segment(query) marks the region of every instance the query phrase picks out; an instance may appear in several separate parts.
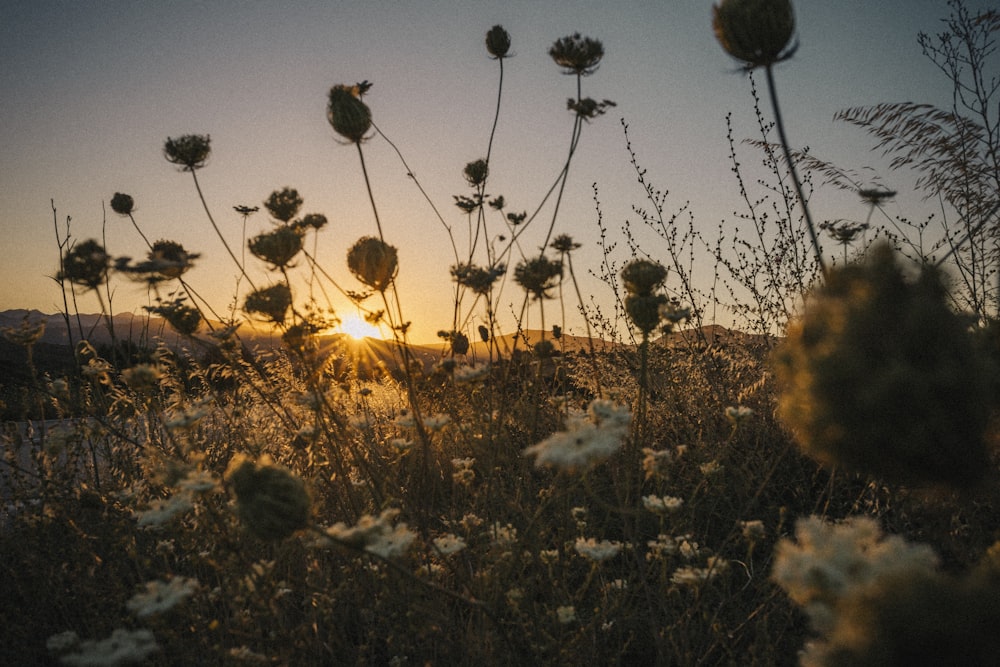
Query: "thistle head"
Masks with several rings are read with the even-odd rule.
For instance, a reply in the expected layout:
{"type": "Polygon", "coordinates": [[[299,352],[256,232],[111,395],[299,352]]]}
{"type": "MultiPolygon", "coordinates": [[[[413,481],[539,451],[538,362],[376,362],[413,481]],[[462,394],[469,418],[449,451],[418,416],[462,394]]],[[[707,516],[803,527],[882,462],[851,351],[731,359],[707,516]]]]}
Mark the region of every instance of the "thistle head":
{"type": "Polygon", "coordinates": [[[717,39],[725,51],[738,60],[743,61],[747,69],[771,65],[791,57],[796,47],[792,42],[795,25],[794,15],[790,0],[724,0],[713,7],[713,29],[717,39]]]}
{"type": "Polygon", "coordinates": [[[131,215],[134,209],[134,200],[130,195],[116,192],[110,202],[110,206],[115,213],[125,216],[131,215]]]}
{"type": "Polygon", "coordinates": [[[490,55],[493,59],[502,59],[507,57],[511,44],[511,38],[509,33],[500,25],[495,25],[487,32],[485,41],[487,50],[490,55]]]}
{"type": "Polygon", "coordinates": [[[350,142],[359,143],[364,139],[365,135],[371,127],[371,113],[369,108],[360,98],[362,92],[359,85],[350,86],[339,84],[332,87],[329,93],[327,112],[327,119],[335,131],[350,142]]]}
{"type": "Polygon", "coordinates": [[[281,190],[274,191],[264,203],[264,205],[274,218],[282,222],[287,223],[293,219],[298,213],[303,203],[303,199],[295,189],[286,187],[281,190]]]}
{"type": "Polygon", "coordinates": [[[380,292],[384,292],[390,285],[398,270],[398,258],[397,249],[381,240],[373,237],[362,237],[349,249],[347,260],[349,269],[364,284],[380,292]]]}
{"type": "Polygon", "coordinates": [[[164,147],[164,155],[168,161],[181,167],[183,171],[194,171],[204,166],[211,152],[209,135],[196,135],[192,134],[166,140],[164,147]]]}
{"type": "Polygon", "coordinates": [[[556,64],[564,69],[564,73],[585,76],[589,75],[596,71],[604,54],[603,44],[598,40],[581,36],[579,32],[559,39],[550,47],[549,54],[556,64]]]}

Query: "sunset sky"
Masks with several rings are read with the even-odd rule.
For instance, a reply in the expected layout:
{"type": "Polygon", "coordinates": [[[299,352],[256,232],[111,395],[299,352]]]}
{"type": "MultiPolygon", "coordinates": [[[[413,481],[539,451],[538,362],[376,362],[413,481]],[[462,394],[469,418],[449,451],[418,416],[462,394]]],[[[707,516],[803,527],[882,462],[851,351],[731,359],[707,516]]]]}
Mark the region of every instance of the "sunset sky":
{"type": "MultiPolygon", "coordinates": [[[[584,244],[573,261],[588,293],[607,303],[607,288],[585,274],[600,264],[593,183],[597,185],[604,222],[619,241],[618,261],[628,256],[619,230],[625,219],[638,220],[630,205],[645,205],[627,154],[620,118],[628,122],[633,147],[653,184],[669,190],[668,212],[690,201],[696,227],[712,238],[720,222],[734,223],[740,204],[728,157],[725,115],[733,111],[738,139],[753,136],[754,122],[746,79],[716,43],[710,27],[710,2],[698,0],[599,2],[489,2],[448,0],[336,2],[39,0],[3,3],[0,14],[0,216],[5,252],[0,267],[0,309],[33,308],[52,314],[62,306],[55,282],[58,260],[50,199],[55,201],[60,229],[69,215],[74,239],[100,238],[105,213],[108,252],[140,258],[146,251],[141,237],[106,205],[116,191],[135,197],[138,222],[150,239],[169,238],[202,255],[187,279],[221,311],[232,303],[237,272],[205,217],[189,174],[181,173],[161,156],[164,139],[192,133],[212,135],[210,164],[197,173],[210,207],[232,246],[239,248],[243,232],[234,204],[259,205],[275,189],[291,185],[305,198],[304,210],[329,217],[316,257],[346,288],[360,288],[346,270],[345,252],[358,237],[376,233],[355,148],[338,142],[324,115],[330,85],[372,80],[366,100],[379,127],[394,141],[462,244],[467,240],[464,215],[452,203],[452,195],[471,193],[461,175],[465,163],[484,157],[496,99],[498,66],[484,51],[484,32],[499,22],[511,32],[515,57],[505,62],[504,96],[491,165],[490,195],[504,195],[511,210],[534,211],[564,162],[573,120],[565,105],[576,89],[546,54],[553,40],[577,32],[602,40],[606,54],[598,72],[584,80],[584,96],[614,100],[618,106],[585,127],[555,229],[584,244]]],[[[831,121],[836,110],[892,100],[950,104],[949,84],[915,44],[918,31],[936,32],[949,11],[944,0],[798,0],[796,8],[800,51],[776,72],[791,142],[849,168],[883,164],[862,131],[831,121]]],[[[429,340],[450,322],[452,250],[444,229],[385,140],[373,138],[364,146],[387,241],[400,248],[399,290],[416,340],[429,340]]],[[[858,198],[830,192],[816,195],[814,213],[819,220],[864,216],[858,198]]],[[[886,174],[885,183],[902,191],[889,211],[918,219],[926,206],[904,178],[886,174]]],[[[149,300],[145,288],[116,278],[114,312],[139,311],[149,300]]],[[[524,252],[538,252],[550,209],[523,238],[524,252]]],[[[500,315],[520,307],[521,291],[510,284],[500,315]]],[[[643,249],[655,258],[660,254],[655,234],[640,231],[643,249]]],[[[263,210],[248,222],[251,236],[271,226],[263,210]]],[[[356,312],[346,299],[332,294],[341,317],[356,312]]],[[[83,295],[80,310],[97,311],[93,295],[83,295]]],[[[759,162],[751,148],[743,147],[745,165],[759,162]]],[[[265,269],[253,269],[254,280],[268,281],[265,269]]],[[[993,4],[970,0],[972,10],[993,4]]],[[[711,280],[711,264],[699,276],[711,280]]]]}

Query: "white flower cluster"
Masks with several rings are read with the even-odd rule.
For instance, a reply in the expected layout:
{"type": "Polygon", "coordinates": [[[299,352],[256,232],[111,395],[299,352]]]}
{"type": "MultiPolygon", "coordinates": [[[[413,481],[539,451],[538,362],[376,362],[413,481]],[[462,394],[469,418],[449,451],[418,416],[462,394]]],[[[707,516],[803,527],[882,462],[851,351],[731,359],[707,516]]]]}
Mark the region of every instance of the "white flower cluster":
{"type": "Polygon", "coordinates": [[[681,498],[670,496],[666,496],[660,497],[651,495],[642,497],[643,506],[647,510],[656,514],[662,515],[675,513],[683,506],[684,500],[681,498]]]}
{"type": "Polygon", "coordinates": [[[583,556],[595,562],[601,562],[609,560],[618,555],[622,548],[621,542],[607,540],[599,541],[594,538],[580,538],[576,540],[574,547],[577,552],[583,556]]]}
{"type": "Polygon", "coordinates": [[[342,521],[326,529],[325,534],[334,541],[364,550],[386,559],[403,555],[416,538],[416,534],[408,529],[406,524],[402,522],[393,527],[391,522],[399,513],[399,509],[386,509],[377,518],[367,514],[360,518],[356,526],[348,527],[342,521]]]}
{"type": "Polygon", "coordinates": [[[120,665],[141,663],[159,648],[152,632],[147,629],[131,630],[120,628],[113,631],[110,637],[102,640],[81,640],[74,631],[67,631],[54,635],[47,640],[46,645],[49,651],[59,656],[59,662],[65,665],[84,667],[116,667],[120,665]]]}
{"type": "Polygon", "coordinates": [[[899,576],[920,571],[929,572],[935,570],[938,560],[932,549],[926,545],[909,543],[899,536],[885,536],[875,520],[865,517],[854,517],[837,524],[827,522],[819,517],[813,516],[797,521],[795,533],[797,543],[787,539],[781,540],[776,547],[772,579],[808,614],[817,632],[826,633],[835,626],[835,611],[838,601],[863,591],[883,578],[899,576]]]}
{"type": "Polygon", "coordinates": [[[157,580],[146,583],[143,590],[132,597],[126,604],[127,608],[138,617],[142,618],[168,610],[172,608],[195,592],[199,585],[196,579],[184,577],[175,577],[166,582],[157,580]]]}
{"type": "Polygon", "coordinates": [[[567,430],[557,432],[548,438],[524,450],[524,455],[536,455],[535,465],[539,467],[546,465],[569,471],[584,469],[608,459],[620,449],[628,432],[631,416],[628,408],[604,399],[595,399],[589,406],[587,414],[573,413],[567,419],[567,430]]]}

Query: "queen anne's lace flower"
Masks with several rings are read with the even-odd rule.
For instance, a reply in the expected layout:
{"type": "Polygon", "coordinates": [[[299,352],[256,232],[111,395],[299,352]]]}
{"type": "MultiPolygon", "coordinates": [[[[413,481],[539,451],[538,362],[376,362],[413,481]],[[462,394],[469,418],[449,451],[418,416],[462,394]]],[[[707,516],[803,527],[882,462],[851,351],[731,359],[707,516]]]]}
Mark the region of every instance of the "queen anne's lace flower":
{"type": "Polygon", "coordinates": [[[596,562],[601,562],[609,560],[618,555],[622,547],[622,543],[615,541],[598,541],[594,538],[585,539],[581,538],[576,540],[574,547],[577,552],[583,556],[596,562]]]}
{"type": "Polygon", "coordinates": [[[126,604],[127,608],[138,617],[142,618],[171,609],[180,602],[193,594],[198,589],[198,581],[192,578],[182,577],[175,577],[167,582],[157,580],[146,583],[143,590],[132,597],[126,604]]]}

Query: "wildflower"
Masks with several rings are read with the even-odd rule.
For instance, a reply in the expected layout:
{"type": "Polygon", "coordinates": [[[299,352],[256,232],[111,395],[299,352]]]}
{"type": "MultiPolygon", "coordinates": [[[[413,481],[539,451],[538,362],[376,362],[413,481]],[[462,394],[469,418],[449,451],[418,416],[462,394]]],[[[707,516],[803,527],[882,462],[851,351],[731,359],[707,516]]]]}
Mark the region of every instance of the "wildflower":
{"type": "Polygon", "coordinates": [[[429,416],[424,418],[423,425],[428,429],[432,431],[439,431],[444,428],[444,426],[451,422],[451,417],[447,414],[442,413],[429,416]]]}
{"type": "Polygon", "coordinates": [[[291,306],[292,300],[291,290],[286,283],[278,283],[269,287],[259,289],[247,295],[244,304],[244,310],[248,313],[255,313],[265,316],[267,320],[275,324],[283,324],[288,310],[291,306]]]}
{"type": "Polygon", "coordinates": [[[464,167],[463,174],[470,186],[475,187],[481,186],[485,183],[489,171],[487,162],[483,159],[479,159],[469,163],[464,167]]]}
{"type": "Polygon", "coordinates": [[[735,425],[750,418],[754,415],[754,411],[752,409],[742,406],[736,407],[730,406],[725,409],[725,415],[728,420],[735,425]]]}
{"type": "Polygon", "coordinates": [[[713,6],[713,27],[716,37],[723,49],[733,57],[744,62],[747,69],[770,65],[790,58],[796,48],[794,44],[790,46],[795,26],[794,16],[790,0],[722,0],[721,4],[713,6]]]}
{"type": "Polygon", "coordinates": [[[515,268],[514,279],[522,288],[537,300],[551,298],[548,292],[555,286],[553,281],[563,276],[562,262],[548,259],[543,255],[538,257],[521,261],[515,268]]]}
{"type": "Polygon", "coordinates": [[[616,103],[610,100],[606,99],[599,102],[592,98],[588,97],[579,100],[571,98],[567,98],[567,109],[574,112],[577,116],[589,122],[591,120],[601,115],[604,115],[609,107],[615,107],[616,103]]]}
{"type": "Polygon", "coordinates": [[[609,540],[598,541],[594,538],[582,539],[584,538],[578,538],[574,545],[575,550],[581,555],[595,562],[603,562],[611,559],[618,555],[622,548],[622,543],[615,541],[607,541],[609,540]]]}
{"type": "Polygon", "coordinates": [[[495,522],[490,530],[494,545],[501,547],[509,547],[516,543],[517,539],[517,529],[510,524],[502,525],[498,522],[495,522]]]}
{"type": "Polygon", "coordinates": [[[252,207],[245,205],[238,205],[233,207],[235,211],[241,215],[245,218],[254,213],[260,210],[257,206],[252,207]]]}
{"type": "Polygon", "coordinates": [[[309,519],[311,503],[303,481],[284,468],[272,464],[267,456],[257,463],[252,462],[240,455],[231,461],[226,477],[233,487],[236,497],[238,515],[251,533],[264,540],[279,540],[306,526],[309,519]]]}
{"type": "Polygon", "coordinates": [[[462,384],[478,382],[488,376],[490,368],[487,364],[476,364],[472,365],[466,364],[460,364],[455,369],[453,373],[453,379],[456,384],[462,384]]]}
{"type": "Polygon", "coordinates": [[[364,284],[380,292],[385,291],[395,277],[398,267],[398,258],[396,248],[379,239],[372,237],[362,237],[349,250],[347,259],[349,270],[364,284]]]}
{"type": "Polygon", "coordinates": [[[106,281],[110,262],[110,257],[102,245],[95,240],[89,239],[71,247],[63,257],[62,268],[58,275],[60,280],[66,280],[73,284],[91,289],[95,289],[106,281]]]}
{"type": "Polygon", "coordinates": [[[143,306],[146,311],[163,317],[178,334],[189,336],[196,332],[202,320],[200,312],[194,307],[187,305],[183,296],[169,301],[163,302],[156,306],[143,306]]]}
{"type": "Polygon", "coordinates": [[[701,473],[706,477],[711,477],[720,474],[725,468],[716,460],[712,460],[699,466],[701,473]]]}
{"type": "Polygon", "coordinates": [[[755,542],[764,538],[766,534],[765,528],[763,522],[759,520],[751,520],[749,521],[741,521],[740,524],[741,532],[744,538],[745,539],[750,542],[755,542]]]}
{"type": "Polygon", "coordinates": [[[176,486],[182,490],[194,493],[201,493],[218,488],[218,483],[211,473],[205,470],[192,469],[176,486]]]}
{"type": "MultiPolygon", "coordinates": [[[[329,93],[327,112],[328,121],[336,132],[352,143],[360,143],[372,125],[370,108],[360,99],[363,92],[360,84],[349,86],[340,84],[332,87],[329,93]]],[[[367,84],[365,91],[371,85],[367,84]]]]}
{"type": "Polygon", "coordinates": [[[631,415],[626,408],[602,399],[595,399],[589,406],[589,419],[580,415],[571,415],[567,421],[567,430],[558,432],[543,441],[524,450],[524,455],[536,455],[536,466],[548,465],[570,471],[586,468],[610,457],[620,449],[628,430],[631,415]]]}
{"type": "Polygon", "coordinates": [[[393,438],[389,440],[389,444],[392,448],[401,453],[405,453],[412,449],[414,442],[412,439],[400,438],[393,438]]]}
{"type": "Polygon", "coordinates": [[[178,138],[167,138],[164,147],[164,155],[169,162],[181,166],[183,171],[194,171],[204,166],[210,154],[210,135],[191,135],[184,135],[178,138]]]}
{"type": "Polygon", "coordinates": [[[128,216],[134,211],[134,200],[130,195],[116,192],[110,201],[110,205],[113,211],[119,215],[128,216]]]}
{"type": "Polygon", "coordinates": [[[297,214],[303,203],[303,199],[294,188],[285,187],[281,190],[274,191],[264,203],[264,205],[275,219],[285,223],[290,222],[297,214]]]}
{"type": "Polygon", "coordinates": [[[363,515],[355,526],[349,527],[340,522],[326,529],[326,535],[337,542],[356,548],[362,549],[386,559],[404,554],[417,535],[409,530],[404,522],[392,527],[391,522],[400,512],[396,509],[386,509],[377,517],[363,515]]]}
{"type": "Polygon", "coordinates": [[[555,237],[551,243],[550,247],[560,253],[568,253],[581,247],[581,244],[574,241],[570,235],[563,234],[555,237]]]}
{"type": "Polygon", "coordinates": [[[173,578],[166,582],[157,580],[146,583],[143,590],[135,595],[126,603],[126,607],[138,617],[142,618],[169,610],[185,599],[191,596],[197,589],[199,584],[196,579],[178,576],[173,578]]]}
{"type": "Polygon", "coordinates": [[[705,567],[701,568],[688,566],[679,568],[671,575],[671,582],[677,585],[693,587],[708,581],[728,569],[728,563],[725,561],[716,557],[710,557],[705,567]]]}
{"type": "Polygon", "coordinates": [[[561,624],[565,625],[573,622],[577,619],[575,607],[571,605],[559,606],[556,611],[557,620],[561,624]]]}
{"type": "Polygon", "coordinates": [[[141,393],[149,394],[156,390],[163,375],[159,367],[153,364],[138,364],[122,371],[122,379],[132,390],[141,393]]]}
{"type": "Polygon", "coordinates": [[[115,667],[126,664],[144,662],[149,656],[158,651],[159,647],[151,631],[147,629],[130,630],[119,628],[113,631],[110,637],[102,640],[79,640],[75,633],[66,632],[50,637],[47,643],[49,650],[59,655],[59,660],[62,664],[80,667],[115,667]]]}
{"type": "Polygon", "coordinates": [[[643,506],[647,510],[657,514],[672,514],[678,511],[684,505],[684,500],[681,498],[670,496],[659,497],[651,495],[642,497],[643,506]]]}
{"type": "Polygon", "coordinates": [[[792,428],[805,452],[826,463],[904,483],[948,484],[962,489],[981,480],[990,466],[984,437],[993,405],[991,383],[995,367],[974,341],[964,319],[953,312],[939,272],[925,267],[913,281],[906,280],[890,247],[876,246],[865,263],[850,265],[831,272],[824,287],[809,301],[802,319],[790,326],[786,342],[777,352],[777,373],[783,389],[779,399],[779,412],[792,428]]]}
{"type": "Polygon", "coordinates": [[[641,466],[646,480],[655,479],[665,480],[669,478],[670,463],[672,462],[674,454],[669,450],[654,450],[650,448],[642,448],[642,452],[644,456],[641,466]]]}
{"type": "Polygon", "coordinates": [[[394,420],[395,425],[400,428],[405,428],[407,429],[416,427],[416,421],[412,414],[408,410],[404,409],[400,411],[400,413],[394,420]]]}
{"type": "Polygon", "coordinates": [[[281,226],[273,230],[257,235],[248,241],[248,248],[254,256],[270,264],[276,269],[286,268],[291,261],[303,248],[303,238],[299,230],[290,226],[281,226]]]}
{"type": "Polygon", "coordinates": [[[460,537],[452,534],[448,534],[434,539],[433,542],[435,548],[441,555],[446,556],[456,553],[467,547],[465,541],[460,537]]]}
{"type": "Polygon", "coordinates": [[[863,202],[867,203],[873,206],[877,206],[893,198],[897,193],[893,190],[877,188],[867,188],[857,191],[863,202]]]}
{"type": "Polygon", "coordinates": [[[575,74],[579,76],[588,76],[596,71],[605,53],[601,41],[587,37],[582,37],[579,32],[572,35],[558,39],[550,48],[549,54],[558,66],[563,67],[565,74],[575,74]]]}
{"type": "Polygon", "coordinates": [[[477,294],[487,295],[498,278],[504,275],[506,271],[506,265],[498,264],[490,268],[483,268],[469,263],[461,263],[451,267],[451,275],[459,285],[467,287],[477,294]]]}
{"type": "Polygon", "coordinates": [[[649,550],[646,555],[646,559],[650,561],[663,559],[667,556],[676,554],[678,550],[678,546],[677,542],[672,536],[662,533],[657,536],[657,539],[648,541],[647,544],[649,550]]]}
{"type": "Polygon", "coordinates": [[[452,475],[453,481],[460,485],[467,486],[471,485],[475,478],[475,472],[472,467],[475,462],[475,458],[457,458],[452,460],[452,464],[455,469],[452,475]]]}
{"type": "Polygon", "coordinates": [[[634,260],[626,265],[621,272],[623,283],[628,293],[631,294],[647,296],[663,284],[667,276],[667,269],[661,265],[647,260],[634,260]]]}
{"type": "Polygon", "coordinates": [[[161,527],[179,515],[185,513],[194,507],[191,494],[186,491],[181,491],[166,499],[154,499],[146,510],[136,511],[137,525],[141,527],[157,528],[161,527]]]}
{"type": "Polygon", "coordinates": [[[926,545],[909,543],[899,536],[884,536],[877,523],[869,517],[852,517],[838,524],[828,523],[816,515],[795,522],[795,541],[783,538],[775,548],[775,562],[771,577],[810,618],[815,629],[824,634],[835,626],[836,608],[840,601],[880,581],[934,571],[938,561],[932,549],[926,545]]]}
{"type": "Polygon", "coordinates": [[[491,57],[495,59],[501,59],[506,58],[511,45],[511,38],[509,33],[500,25],[495,25],[487,32],[485,41],[487,50],[491,57]]]}
{"type": "Polygon", "coordinates": [[[26,347],[33,345],[41,338],[44,333],[46,326],[45,320],[38,320],[32,324],[26,314],[17,328],[8,326],[0,327],[0,333],[5,339],[14,344],[26,347]]]}
{"type": "Polygon", "coordinates": [[[539,551],[539,558],[541,562],[547,565],[553,565],[559,561],[559,549],[544,549],[539,551]]]}

